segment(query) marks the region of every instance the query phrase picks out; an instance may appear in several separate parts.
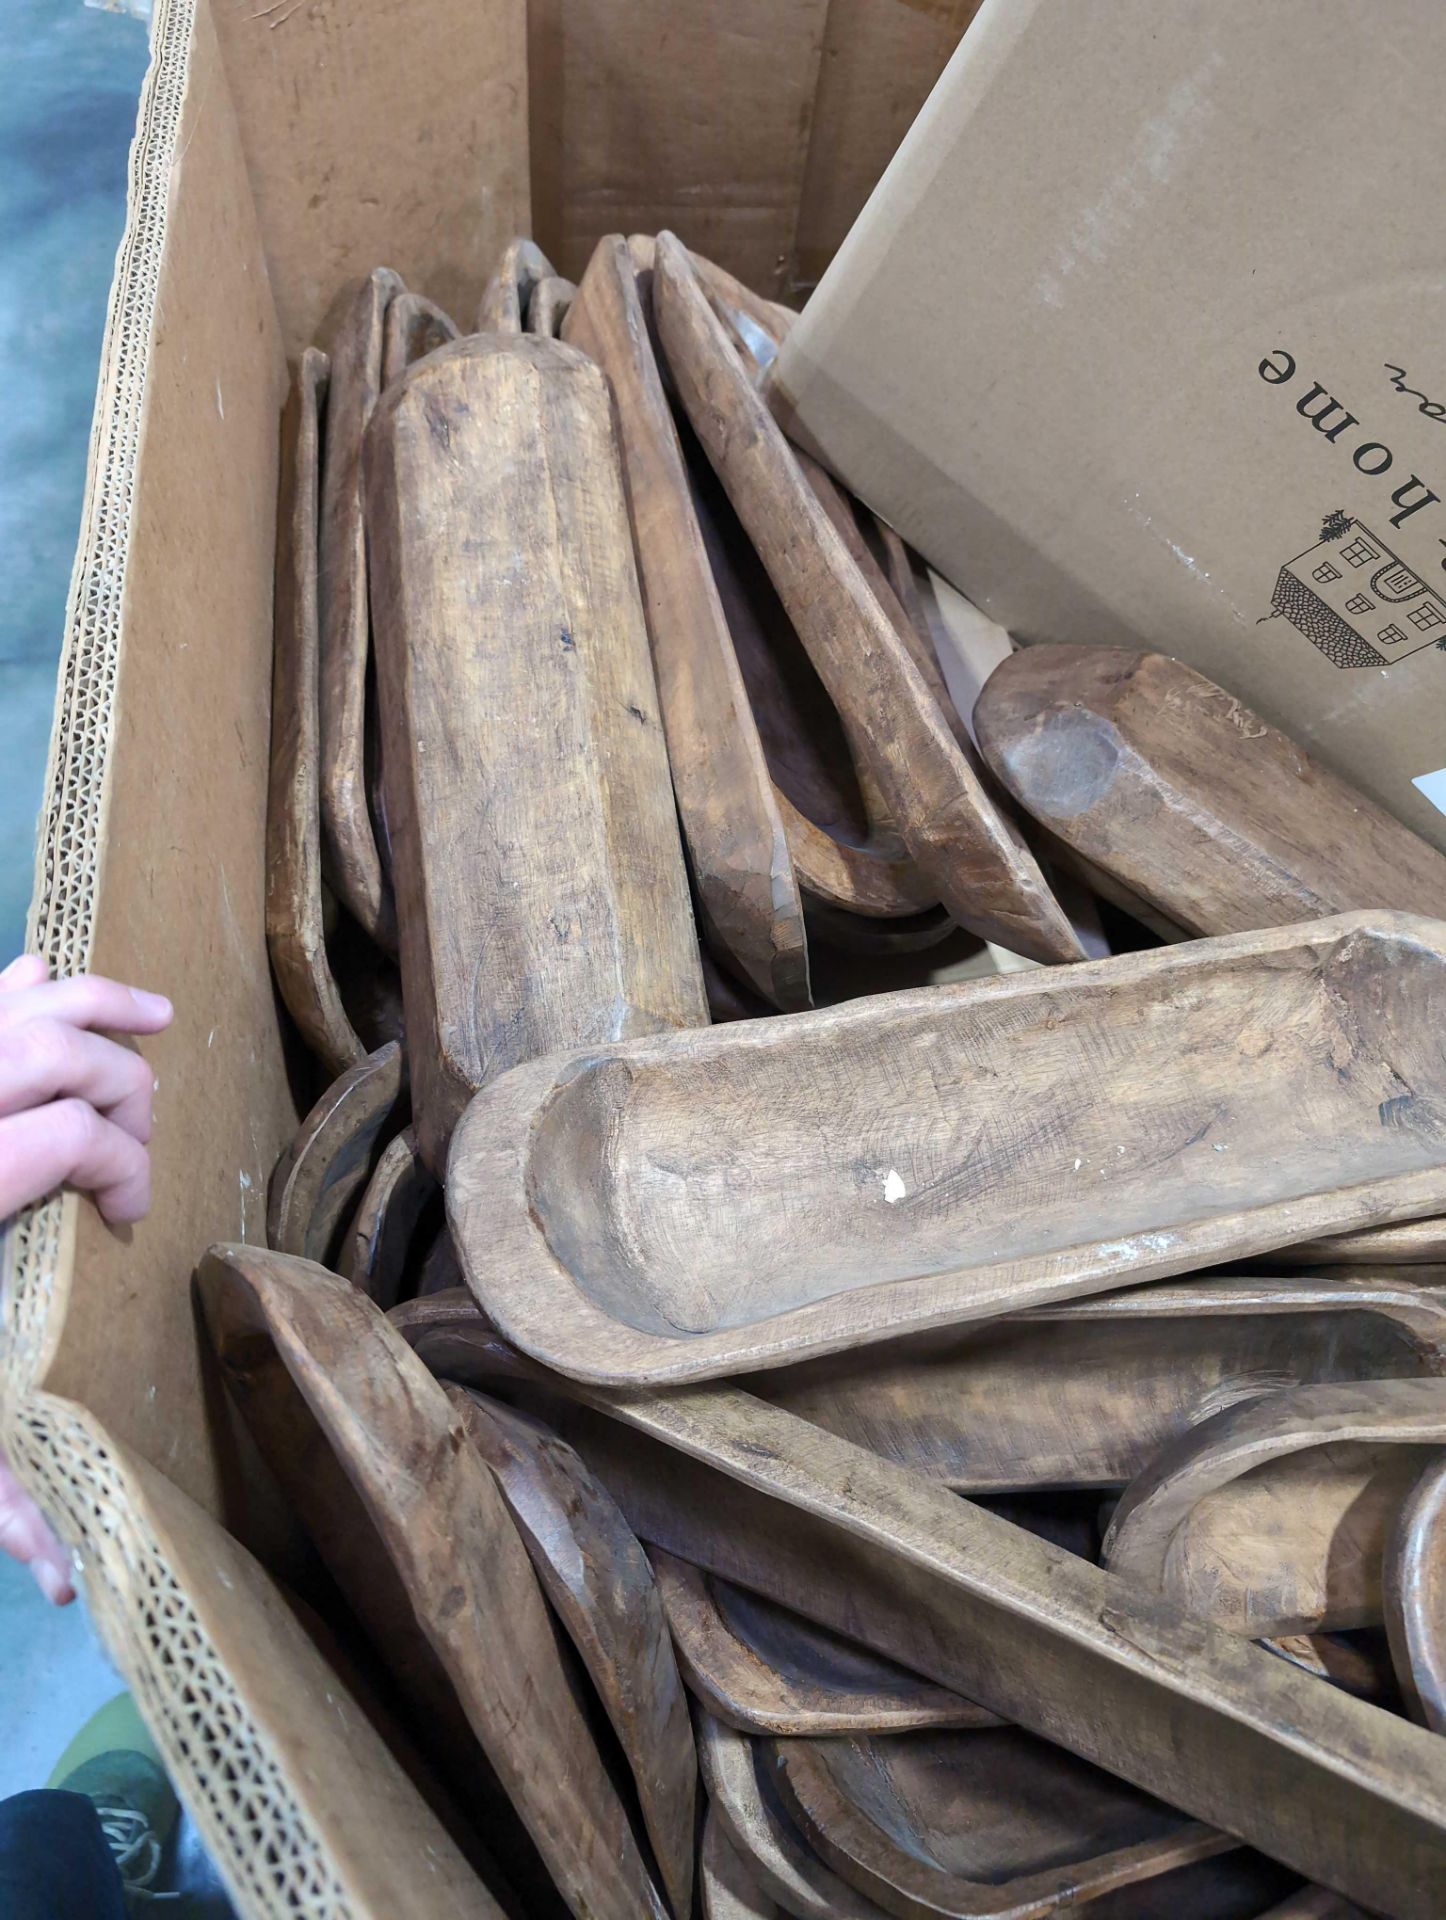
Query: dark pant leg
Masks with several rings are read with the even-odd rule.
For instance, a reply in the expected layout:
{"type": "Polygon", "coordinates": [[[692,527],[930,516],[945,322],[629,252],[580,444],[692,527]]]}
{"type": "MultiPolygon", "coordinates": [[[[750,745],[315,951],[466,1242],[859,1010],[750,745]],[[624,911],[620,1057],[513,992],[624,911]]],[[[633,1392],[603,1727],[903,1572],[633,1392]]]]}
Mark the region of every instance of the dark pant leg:
{"type": "Polygon", "coordinates": [[[91,1801],[76,1793],[37,1789],[0,1801],[0,1914],[7,1920],[126,1920],[122,1882],[91,1801]]]}

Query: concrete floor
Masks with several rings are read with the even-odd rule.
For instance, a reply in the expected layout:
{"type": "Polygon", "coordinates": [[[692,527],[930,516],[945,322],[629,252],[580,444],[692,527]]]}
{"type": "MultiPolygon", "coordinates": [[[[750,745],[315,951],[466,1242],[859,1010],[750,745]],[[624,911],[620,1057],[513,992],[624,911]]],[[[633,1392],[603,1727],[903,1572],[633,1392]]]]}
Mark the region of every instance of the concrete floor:
{"type": "MultiPolygon", "coordinates": [[[[32,880],[35,826],[41,795],[69,576],[79,519],[99,350],[114,256],[123,228],[128,150],[148,51],[145,25],[137,19],[87,8],[78,0],[5,0],[0,9],[0,54],[7,82],[0,110],[0,581],[0,728],[0,965],[21,947],[32,880]]],[[[45,1604],[24,1571],[0,1556],[0,1796],[43,1783],[74,1730],[121,1687],[90,1629],[82,1601],[59,1612],[45,1604]]]]}
{"type": "Polygon", "coordinates": [[[5,0],[0,10],[0,46],[7,82],[0,110],[0,580],[0,710],[5,747],[0,756],[0,954],[19,950],[31,887],[35,820],[41,794],[56,668],[84,479],[97,365],[112,267],[123,225],[128,150],[148,51],[146,27],[135,18],[85,7],[80,0],[5,0]]]}

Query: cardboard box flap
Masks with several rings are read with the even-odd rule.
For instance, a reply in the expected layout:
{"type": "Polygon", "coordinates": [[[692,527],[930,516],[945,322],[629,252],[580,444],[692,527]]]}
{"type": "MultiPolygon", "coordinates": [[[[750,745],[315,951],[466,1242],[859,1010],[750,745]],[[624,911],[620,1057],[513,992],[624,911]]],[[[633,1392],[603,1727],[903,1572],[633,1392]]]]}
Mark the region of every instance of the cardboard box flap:
{"type": "Polygon", "coordinates": [[[824,459],[985,611],[1021,637],[1134,643],[1176,653],[1235,692],[1441,846],[1446,820],[1422,788],[1446,760],[1446,415],[1443,279],[1429,252],[1442,136],[1433,85],[1446,49],[1446,14],[1400,7],[1365,13],[1345,0],[1287,0],[1264,10],[1244,0],[1160,0],[1144,33],[1132,0],[989,0],[780,356],[775,376],[780,407],[824,459]]]}

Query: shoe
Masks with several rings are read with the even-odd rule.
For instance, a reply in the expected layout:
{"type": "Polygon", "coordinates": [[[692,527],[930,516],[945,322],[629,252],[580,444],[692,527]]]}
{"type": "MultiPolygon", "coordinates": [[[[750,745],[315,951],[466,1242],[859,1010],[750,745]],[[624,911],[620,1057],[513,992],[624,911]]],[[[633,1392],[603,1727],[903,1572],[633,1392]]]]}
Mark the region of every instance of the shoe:
{"type": "Polygon", "coordinates": [[[98,1711],[74,1737],[52,1773],[48,1786],[84,1796],[94,1804],[103,1833],[119,1871],[128,1900],[154,1898],[165,1846],[179,1814],[179,1802],[130,1695],[122,1694],[98,1711]]]}

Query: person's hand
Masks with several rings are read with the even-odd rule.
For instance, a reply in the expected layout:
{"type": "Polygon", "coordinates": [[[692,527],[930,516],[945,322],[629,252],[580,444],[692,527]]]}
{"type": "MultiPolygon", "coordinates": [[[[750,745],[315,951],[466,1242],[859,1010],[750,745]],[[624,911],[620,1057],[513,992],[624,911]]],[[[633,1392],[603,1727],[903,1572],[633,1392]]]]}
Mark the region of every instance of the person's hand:
{"type": "MultiPolygon", "coordinates": [[[[148,1209],[150,1196],[148,1144],[152,1127],[153,1072],[139,1054],[96,1031],[134,1035],[161,1032],[173,1018],[169,1000],[98,977],[80,976],[51,983],[43,960],[25,955],[0,972],[0,1225],[17,1211],[67,1183],[93,1192],[103,1217],[116,1224],[139,1220],[148,1209]]],[[[0,1550],[29,1567],[43,1594],[58,1605],[75,1598],[69,1557],[0,1454],[0,1550]]]]}
{"type": "Polygon", "coordinates": [[[173,1010],[168,999],[97,976],[78,976],[50,982],[43,960],[25,955],[0,972],[0,1222],[65,1183],[93,1192],[102,1215],[114,1225],[141,1219],[151,1199],[148,1147],[152,1125],[153,1072],[140,1055],[95,1029],[132,1036],[157,1033],[170,1024],[173,1010]]]}

